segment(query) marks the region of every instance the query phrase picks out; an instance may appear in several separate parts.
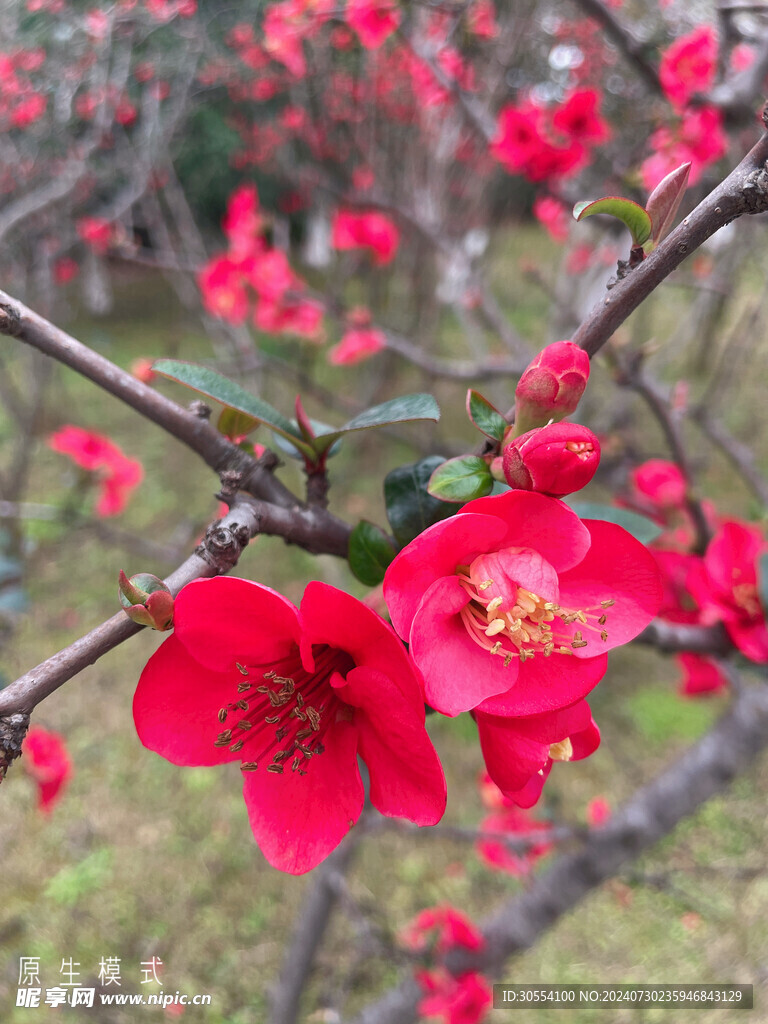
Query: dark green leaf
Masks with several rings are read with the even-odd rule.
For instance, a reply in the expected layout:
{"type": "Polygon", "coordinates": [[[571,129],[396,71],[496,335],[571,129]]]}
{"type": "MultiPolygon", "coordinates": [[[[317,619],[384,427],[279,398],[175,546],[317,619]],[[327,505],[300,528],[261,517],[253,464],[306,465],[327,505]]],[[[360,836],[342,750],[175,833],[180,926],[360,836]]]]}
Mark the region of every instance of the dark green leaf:
{"type": "Polygon", "coordinates": [[[566,502],[580,518],[601,520],[621,526],[643,544],[649,544],[661,534],[663,528],[647,517],[631,511],[612,506],[586,502],[571,502],[566,502]]]}
{"type": "Polygon", "coordinates": [[[472,423],[486,436],[500,443],[503,439],[504,433],[509,425],[501,413],[483,396],[477,391],[470,389],[467,394],[466,406],[468,415],[472,423]]]}
{"type": "Polygon", "coordinates": [[[407,544],[432,524],[453,514],[454,507],[429,495],[427,488],[430,477],[439,464],[445,461],[441,456],[430,456],[417,463],[399,467],[388,474],[384,481],[384,491],[387,515],[396,539],[402,547],[407,544]]]}
{"type": "Polygon", "coordinates": [[[314,444],[315,450],[321,453],[343,435],[352,432],[375,428],[395,423],[417,420],[440,420],[440,410],[434,398],[430,394],[420,393],[398,397],[366,410],[339,428],[328,427],[319,432],[314,444]]]}
{"type": "Polygon", "coordinates": [[[311,447],[306,444],[296,426],[268,403],[244,390],[240,385],[203,366],[172,360],[160,359],[152,367],[157,373],[184,385],[234,410],[241,412],[254,419],[264,423],[291,443],[310,459],[314,453],[311,447]]]}
{"type": "Polygon", "coordinates": [[[624,223],[630,231],[635,245],[641,245],[650,238],[652,230],[652,224],[650,216],[643,207],[631,200],[614,196],[609,196],[593,201],[578,202],[574,207],[573,216],[577,221],[596,214],[608,214],[616,217],[624,223]]]}
{"type": "Polygon", "coordinates": [[[494,481],[487,462],[478,456],[469,455],[451,459],[438,466],[432,474],[428,486],[429,494],[443,501],[462,504],[475,498],[486,496],[491,493],[494,481]]]}
{"type": "Polygon", "coordinates": [[[395,556],[396,552],[391,541],[379,527],[363,519],[351,532],[348,557],[350,567],[355,576],[365,585],[373,587],[382,582],[387,567],[395,556]]]}

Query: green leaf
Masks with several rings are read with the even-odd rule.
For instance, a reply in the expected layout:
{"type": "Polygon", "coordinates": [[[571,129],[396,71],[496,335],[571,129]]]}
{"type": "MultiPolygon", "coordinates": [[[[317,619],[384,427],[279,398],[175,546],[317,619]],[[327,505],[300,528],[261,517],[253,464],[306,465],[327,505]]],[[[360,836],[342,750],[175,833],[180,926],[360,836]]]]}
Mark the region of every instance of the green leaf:
{"type": "Polygon", "coordinates": [[[384,491],[387,515],[395,537],[401,546],[405,546],[428,527],[454,513],[452,505],[432,497],[427,490],[429,480],[436,467],[445,461],[441,456],[430,456],[416,463],[399,467],[388,474],[384,481],[384,491]]]}
{"type": "Polygon", "coordinates": [[[428,493],[444,502],[463,503],[490,494],[493,488],[494,481],[487,462],[478,456],[468,455],[451,459],[438,466],[431,475],[428,486],[428,493]]]}
{"type": "Polygon", "coordinates": [[[246,391],[236,383],[208,368],[199,365],[161,358],[153,366],[155,372],[184,385],[230,408],[265,424],[292,444],[311,460],[315,452],[303,439],[297,427],[268,403],[246,391]]]}
{"type": "Polygon", "coordinates": [[[219,432],[231,439],[238,438],[246,435],[260,425],[261,421],[233,408],[226,407],[221,411],[216,425],[219,432]]]}
{"type": "Polygon", "coordinates": [[[608,505],[586,502],[572,502],[566,502],[580,518],[601,520],[621,526],[643,544],[649,544],[661,534],[663,528],[649,518],[634,512],[608,505]]]}
{"type": "Polygon", "coordinates": [[[467,394],[466,408],[470,421],[484,434],[491,439],[500,443],[503,439],[504,434],[509,425],[502,414],[483,396],[477,391],[470,389],[467,394]]]}
{"type": "Polygon", "coordinates": [[[622,197],[608,196],[597,200],[580,202],[575,205],[573,211],[574,218],[579,221],[586,217],[598,214],[606,214],[614,216],[623,222],[630,231],[635,245],[641,245],[651,237],[652,229],[652,223],[651,218],[645,209],[634,201],[622,197]]]}
{"type": "Polygon", "coordinates": [[[339,428],[328,427],[318,430],[316,439],[313,443],[316,451],[321,454],[343,435],[352,432],[376,428],[395,423],[418,420],[426,420],[439,421],[440,411],[436,401],[430,394],[420,393],[398,397],[366,410],[339,428]]]}
{"type": "Polygon", "coordinates": [[[758,594],[763,610],[768,610],[768,551],[758,558],[757,573],[758,594]]]}
{"type": "Polygon", "coordinates": [[[360,582],[371,587],[376,586],[382,582],[387,567],[395,556],[396,552],[391,540],[382,529],[366,520],[361,520],[352,531],[350,536],[348,560],[351,570],[360,582]]]}

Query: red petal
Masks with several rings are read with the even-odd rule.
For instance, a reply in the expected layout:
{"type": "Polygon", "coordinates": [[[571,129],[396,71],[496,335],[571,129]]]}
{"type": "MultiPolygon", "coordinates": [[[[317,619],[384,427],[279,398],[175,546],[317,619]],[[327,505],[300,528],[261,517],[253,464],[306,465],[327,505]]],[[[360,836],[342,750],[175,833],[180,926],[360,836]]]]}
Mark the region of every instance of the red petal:
{"type": "Polygon", "coordinates": [[[441,764],[425,729],[423,704],[418,714],[405,702],[393,681],[385,675],[368,668],[359,667],[351,670],[343,681],[337,676],[333,682],[342,700],[360,709],[354,719],[360,735],[359,752],[370,771],[370,799],[376,809],[389,817],[404,817],[421,826],[437,824],[444,812],[446,803],[446,784],[441,764]]]}
{"type": "Polygon", "coordinates": [[[457,518],[461,519],[464,515],[477,514],[499,517],[507,524],[507,536],[495,547],[514,546],[534,549],[560,573],[567,571],[583,560],[590,546],[590,537],[585,526],[575,513],[559,500],[532,492],[513,490],[500,495],[475,499],[463,507],[457,518]]]}
{"type": "Polygon", "coordinates": [[[441,578],[454,576],[458,564],[468,564],[480,554],[498,549],[507,531],[504,522],[492,516],[469,517],[458,515],[431,526],[399,553],[387,569],[384,582],[384,597],[395,628],[402,638],[408,641],[414,616],[424,594],[435,581],[441,578]]]}
{"type": "Polygon", "coordinates": [[[436,581],[425,594],[414,620],[411,635],[411,654],[424,677],[426,702],[446,715],[454,716],[475,707],[486,698],[508,691],[517,678],[519,660],[515,659],[504,669],[504,658],[485,651],[471,639],[458,614],[471,598],[454,576],[436,581]]]}
{"type": "Polygon", "coordinates": [[[218,720],[218,710],[231,700],[234,687],[232,674],[213,672],[192,658],[174,634],[167,639],[150,659],[141,675],[133,702],[133,715],[139,737],[144,745],[177,765],[192,766],[214,765],[240,759],[238,755],[230,752],[227,746],[214,747],[215,738],[226,728],[218,720]]]}
{"type": "Polygon", "coordinates": [[[607,669],[607,655],[586,659],[578,659],[571,656],[554,653],[548,658],[539,653],[520,665],[518,681],[508,692],[490,697],[477,706],[479,710],[491,714],[507,716],[522,716],[535,715],[568,707],[585,697],[603,677],[607,669]]]}
{"type": "Polygon", "coordinates": [[[282,775],[269,773],[260,766],[257,771],[245,773],[243,791],[253,835],[264,855],[272,866],[292,874],[302,874],[312,869],[332,852],[359,818],[364,803],[364,791],[357,765],[358,731],[353,723],[340,721],[324,735],[325,751],[311,759],[305,777],[287,767],[282,775]]]}
{"type": "Polygon", "coordinates": [[[285,658],[299,639],[298,611],[286,598],[269,588],[250,581],[231,577],[218,578],[193,581],[181,590],[175,601],[175,635],[197,661],[210,668],[219,671],[234,667],[234,663],[262,665],[285,658]]]}

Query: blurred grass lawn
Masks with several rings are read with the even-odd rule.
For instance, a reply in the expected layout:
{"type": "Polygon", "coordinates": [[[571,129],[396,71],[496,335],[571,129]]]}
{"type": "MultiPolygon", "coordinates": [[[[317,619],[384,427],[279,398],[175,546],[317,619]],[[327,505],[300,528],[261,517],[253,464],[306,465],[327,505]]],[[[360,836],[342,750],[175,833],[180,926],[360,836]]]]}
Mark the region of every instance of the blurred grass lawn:
{"type": "MultiPolygon", "coordinates": [[[[268,987],[278,972],[281,954],[311,879],[282,876],[264,863],[248,829],[237,767],[181,770],[142,749],[132,727],[131,697],[142,666],[161,638],[146,632],[100,661],[45,702],[33,720],[65,734],[75,764],[72,784],[50,818],[37,814],[33,786],[17,764],[0,792],[3,883],[0,901],[0,1023],[48,1023],[55,1012],[15,1007],[20,955],[40,957],[43,987],[58,985],[62,958],[78,962],[83,984],[95,984],[101,958],[120,957],[124,992],[157,992],[157,985],[141,985],[140,964],[155,955],[164,960],[164,992],[213,995],[212,1007],[187,1009],[182,1019],[190,1024],[257,1024],[265,1019],[268,987]]],[[[768,759],[764,759],[723,798],[713,800],[662,845],[581,904],[495,982],[754,982],[757,1007],[765,999],[768,974],[768,879],[763,852],[768,841],[765,807],[768,759]]],[[[570,822],[583,822],[586,803],[601,793],[615,806],[701,735],[728,703],[722,699],[687,701],[676,696],[676,666],[647,650],[614,652],[608,674],[590,701],[603,733],[602,748],[588,761],[555,768],[541,810],[570,822]]],[[[80,530],[73,540],[51,523],[30,524],[29,611],[3,656],[2,673],[11,679],[115,611],[118,570],[166,572],[170,566],[149,564],[80,530]]],[[[393,936],[420,908],[447,900],[479,918],[522,887],[520,882],[482,867],[472,848],[430,832],[415,837],[386,829],[366,839],[350,878],[350,893],[385,935],[393,936]]],[[[164,544],[181,517],[199,530],[216,515],[215,480],[183,447],[75,374],[59,369],[47,428],[69,422],[106,431],[145,465],[146,477],[119,526],[164,544]]],[[[192,360],[211,357],[207,341],[188,326],[165,293],[136,283],[120,294],[117,309],[107,321],[79,320],[72,332],[124,367],[139,356],[167,354],[192,360]]],[[[307,998],[307,1017],[346,991],[350,1010],[362,1006],[398,976],[395,967],[372,952],[355,916],[339,912],[334,921],[307,998]]],[[[406,444],[359,436],[333,463],[332,508],[351,519],[364,516],[383,523],[380,483],[384,471],[415,456],[406,444]]],[[[475,785],[482,759],[469,717],[435,719],[430,724],[449,779],[448,824],[475,825],[483,815],[475,785]]],[[[237,572],[277,587],[296,601],[312,576],[363,594],[344,566],[327,558],[315,560],[275,539],[262,538],[245,553],[237,572]]],[[[504,306],[523,330],[542,322],[546,302],[517,274],[515,254],[503,253],[504,306]]],[[[516,1011],[518,1024],[670,1021],[678,1017],[665,1011],[516,1011]]],[[[65,460],[39,444],[29,500],[63,502],[72,477],[65,460]]],[[[723,466],[698,449],[708,492],[725,495],[725,508],[742,514],[746,503],[723,466]]],[[[364,380],[371,369],[330,369],[320,355],[293,346],[287,356],[315,363],[321,383],[332,391],[349,392],[349,381],[364,380]]],[[[63,1010],[63,1019],[121,1023],[166,1019],[160,1009],[63,1010]]],[[[476,443],[462,416],[463,395],[437,388],[446,414],[442,435],[476,443]]],[[[421,375],[410,370],[389,383],[390,395],[423,386],[421,375]]],[[[733,414],[736,429],[747,423],[746,399],[759,418],[758,393],[744,396],[733,414]]],[[[294,387],[276,385],[265,397],[287,412],[294,387]]],[[[658,303],[650,313],[657,338],[675,313],[658,303]]],[[[742,1019],[731,1011],[698,1011],[699,1024],[742,1019]]],[[[517,244],[554,260],[548,245],[528,233],[517,244]]],[[[643,439],[649,454],[665,454],[652,427],[643,439]]],[[[285,479],[300,489],[300,473],[291,465],[285,479]]],[[[439,434],[426,426],[418,437],[430,445],[439,434]]],[[[161,389],[183,401],[189,396],[163,383],[161,389]]],[[[459,351],[449,330],[444,353],[459,351]]],[[[605,386],[606,373],[596,371],[596,388],[605,386]]]]}

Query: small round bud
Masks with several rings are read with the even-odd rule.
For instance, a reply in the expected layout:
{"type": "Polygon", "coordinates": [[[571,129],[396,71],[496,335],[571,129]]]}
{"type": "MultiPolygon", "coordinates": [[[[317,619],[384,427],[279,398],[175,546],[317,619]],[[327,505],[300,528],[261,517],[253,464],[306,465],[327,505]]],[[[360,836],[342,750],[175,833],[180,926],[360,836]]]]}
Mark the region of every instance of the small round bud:
{"type": "Polygon", "coordinates": [[[170,590],[164,582],[152,574],[141,573],[128,578],[121,569],[119,577],[119,598],[122,608],[131,619],[139,624],[149,626],[159,631],[167,631],[173,627],[173,617],[174,599],[170,590]]]}
{"type": "Polygon", "coordinates": [[[560,497],[583,488],[593,477],[600,460],[600,445],[596,436],[586,427],[571,423],[557,423],[530,431],[512,441],[503,451],[503,468],[507,483],[514,488],[536,491],[554,497],[560,497]]]}
{"type": "Polygon", "coordinates": [[[569,341],[558,341],[544,348],[525,370],[516,387],[515,431],[518,436],[536,427],[542,426],[553,420],[558,421],[574,412],[585,389],[589,377],[590,365],[588,354],[578,346],[569,341]]]}

